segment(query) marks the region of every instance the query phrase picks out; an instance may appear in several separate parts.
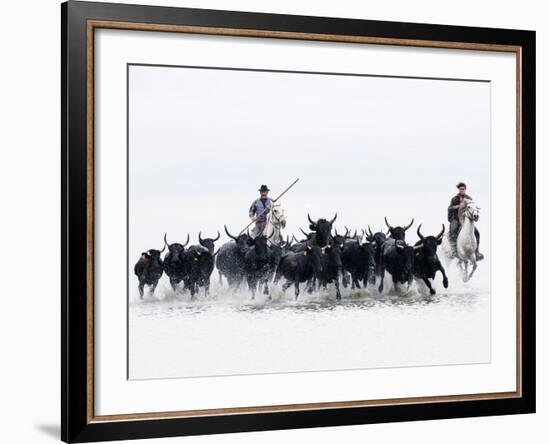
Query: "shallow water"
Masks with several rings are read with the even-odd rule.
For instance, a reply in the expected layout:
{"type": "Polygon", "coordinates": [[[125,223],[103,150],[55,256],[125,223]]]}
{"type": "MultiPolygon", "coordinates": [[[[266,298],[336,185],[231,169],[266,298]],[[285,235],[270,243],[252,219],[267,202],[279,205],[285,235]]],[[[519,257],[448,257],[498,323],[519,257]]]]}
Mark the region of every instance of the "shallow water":
{"type": "Polygon", "coordinates": [[[308,294],[303,291],[295,302],[293,288],[284,293],[279,287],[272,288],[272,301],[259,293],[254,301],[244,288],[236,292],[220,287],[213,275],[212,295],[205,297],[202,293],[191,302],[189,294],[174,295],[163,280],[153,297],[147,296],[142,302],[132,293],[129,309],[129,371],[132,379],[249,374],[370,368],[480,363],[490,361],[490,295],[481,278],[465,284],[452,277],[449,289],[443,289],[438,275],[435,286],[438,294],[430,296],[422,283],[414,284],[408,292],[405,288],[379,295],[375,287],[359,290],[344,289],[342,301],[336,301],[333,286],[323,292],[308,294]]]}

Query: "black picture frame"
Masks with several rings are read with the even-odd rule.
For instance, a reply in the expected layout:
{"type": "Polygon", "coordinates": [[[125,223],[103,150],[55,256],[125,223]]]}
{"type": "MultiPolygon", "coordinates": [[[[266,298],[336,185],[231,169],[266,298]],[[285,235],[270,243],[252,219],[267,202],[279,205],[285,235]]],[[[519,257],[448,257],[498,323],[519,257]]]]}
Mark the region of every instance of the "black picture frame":
{"type": "Polygon", "coordinates": [[[62,193],[62,229],[61,398],[61,439],[66,442],[83,442],[299,428],[528,413],[535,412],[535,114],[535,31],[529,31],[333,18],[178,8],[69,1],[61,5],[62,113],[61,133],[62,139],[61,177],[62,193]],[[521,315],[519,332],[521,355],[521,396],[511,398],[395,404],[355,407],[328,408],[316,410],[241,413],[225,415],[108,421],[96,421],[90,416],[89,375],[93,370],[88,359],[88,347],[91,322],[87,297],[89,289],[88,221],[89,217],[87,172],[89,167],[87,148],[90,136],[87,130],[88,109],[87,104],[87,24],[89,20],[99,20],[170,25],[179,25],[339,36],[367,36],[375,38],[517,46],[521,49],[521,215],[521,315]]]}

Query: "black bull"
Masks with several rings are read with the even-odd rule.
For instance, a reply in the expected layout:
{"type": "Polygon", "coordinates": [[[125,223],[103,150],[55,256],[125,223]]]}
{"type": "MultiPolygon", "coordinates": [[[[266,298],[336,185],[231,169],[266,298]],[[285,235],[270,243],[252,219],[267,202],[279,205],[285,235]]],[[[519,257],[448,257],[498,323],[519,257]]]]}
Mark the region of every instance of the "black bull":
{"type": "Polygon", "coordinates": [[[151,295],[154,294],[155,289],[163,273],[163,262],[160,256],[164,249],[164,247],[161,251],[152,249],[143,253],[134,267],[134,272],[139,281],[138,288],[141,300],[144,294],[144,286],[146,285],[150,287],[151,295]]]}
{"type": "Polygon", "coordinates": [[[432,287],[429,279],[434,279],[437,271],[441,272],[443,276],[443,284],[444,288],[448,288],[448,279],[444,269],[437,255],[437,246],[441,244],[443,235],[445,230],[444,224],[440,233],[435,236],[423,236],[420,231],[421,223],[417,230],[417,234],[420,239],[415,245],[416,249],[414,259],[414,276],[423,280],[432,295],[436,293],[432,287]]]}
{"type": "Polygon", "coordinates": [[[245,277],[244,262],[244,255],[248,246],[247,242],[248,238],[248,234],[241,234],[237,237],[230,234],[226,226],[224,226],[226,233],[232,240],[222,245],[219,250],[216,260],[216,266],[219,273],[220,285],[222,282],[222,276],[226,278],[230,287],[235,288],[239,286],[239,285],[245,277]]]}
{"type": "Polygon", "coordinates": [[[295,288],[295,299],[298,298],[300,291],[299,287],[300,283],[309,281],[316,277],[321,271],[321,248],[316,245],[305,245],[303,251],[299,252],[289,252],[282,257],[276,273],[275,281],[277,282],[281,276],[287,280],[283,285],[283,292],[294,284],[295,288]]]}
{"type": "Polygon", "coordinates": [[[352,281],[352,288],[361,288],[360,280],[365,287],[368,282],[373,283],[376,277],[375,272],[376,265],[374,253],[375,255],[374,245],[370,242],[362,243],[354,239],[347,239],[343,245],[343,250],[341,254],[341,258],[344,270],[350,273],[352,281]]]}
{"type": "Polygon", "coordinates": [[[410,246],[403,240],[387,239],[382,246],[382,280],[379,287],[379,292],[383,292],[383,284],[384,272],[387,270],[391,275],[395,286],[398,283],[411,283],[413,278],[422,279],[429,289],[431,294],[435,294],[435,290],[432,287],[429,279],[434,279],[436,271],[440,271],[443,275],[443,284],[446,289],[448,286],[448,280],[443,267],[437,255],[437,247],[441,242],[444,231],[444,226],[439,234],[435,236],[423,236],[420,231],[421,224],[416,231],[420,239],[414,246],[410,246]]]}
{"type": "Polygon", "coordinates": [[[269,295],[268,283],[278,266],[281,256],[281,247],[273,245],[268,247],[267,241],[270,239],[262,235],[253,238],[246,234],[242,234],[237,237],[231,234],[225,226],[226,234],[233,240],[221,246],[216,262],[220,275],[220,282],[222,274],[228,281],[229,285],[236,288],[245,278],[254,299],[258,284],[263,284],[264,288],[264,294],[269,295]]]}
{"type": "Polygon", "coordinates": [[[185,249],[189,242],[189,234],[184,244],[176,243],[168,243],[166,232],[164,238],[165,248],[168,248],[168,251],[164,258],[164,270],[169,279],[170,284],[174,292],[178,289],[178,286],[184,279],[186,271],[183,260],[183,256],[185,249]]]}
{"type": "Polygon", "coordinates": [[[183,266],[185,271],[184,276],[184,285],[186,289],[189,289],[192,299],[199,290],[199,288],[205,288],[205,295],[208,295],[210,286],[210,276],[214,267],[214,260],[215,254],[213,254],[205,247],[201,245],[193,245],[183,252],[182,257],[183,266]]]}
{"type": "Polygon", "coordinates": [[[337,214],[335,214],[334,218],[329,221],[325,219],[318,219],[315,223],[311,218],[308,213],[308,219],[310,223],[310,229],[315,232],[315,237],[310,240],[315,244],[320,247],[324,247],[330,243],[332,239],[331,233],[333,224],[337,218],[337,214]]]}
{"type": "Polygon", "coordinates": [[[254,299],[257,288],[259,284],[264,286],[263,294],[269,295],[268,283],[278,267],[281,255],[280,252],[280,247],[268,246],[269,237],[260,235],[254,238],[248,237],[248,247],[244,253],[243,261],[244,263],[244,270],[248,286],[252,294],[252,299],[254,299]]]}

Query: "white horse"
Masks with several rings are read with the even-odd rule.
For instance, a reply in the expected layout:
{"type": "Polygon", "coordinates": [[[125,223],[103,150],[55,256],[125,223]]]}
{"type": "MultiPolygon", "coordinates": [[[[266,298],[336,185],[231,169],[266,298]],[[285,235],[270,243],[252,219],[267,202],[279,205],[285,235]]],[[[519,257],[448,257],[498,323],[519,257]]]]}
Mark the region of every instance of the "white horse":
{"type": "MultiPolygon", "coordinates": [[[[478,245],[475,236],[475,223],[479,220],[480,208],[471,199],[466,199],[460,204],[459,211],[460,230],[457,237],[456,245],[458,265],[463,271],[463,281],[466,282],[471,279],[477,268],[477,263],[476,252],[478,245]],[[471,263],[472,269],[468,274],[468,268],[471,263]]],[[[448,264],[452,258],[450,242],[446,232],[442,248],[443,252],[448,264]]]]}
{"type": "Polygon", "coordinates": [[[270,246],[273,245],[280,246],[283,242],[281,231],[286,225],[286,217],[280,203],[277,202],[272,205],[271,209],[267,215],[265,229],[264,227],[263,233],[268,239],[268,243],[270,246]]]}

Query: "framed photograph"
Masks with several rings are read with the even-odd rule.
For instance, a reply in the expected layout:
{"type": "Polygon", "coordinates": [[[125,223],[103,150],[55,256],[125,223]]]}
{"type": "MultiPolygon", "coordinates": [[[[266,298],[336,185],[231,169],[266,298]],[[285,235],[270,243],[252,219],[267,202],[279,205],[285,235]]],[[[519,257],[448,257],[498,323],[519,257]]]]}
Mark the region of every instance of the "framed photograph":
{"type": "Polygon", "coordinates": [[[62,440],[80,442],[526,413],[535,412],[535,32],[527,31],[69,1],[62,5],[62,440]]]}

